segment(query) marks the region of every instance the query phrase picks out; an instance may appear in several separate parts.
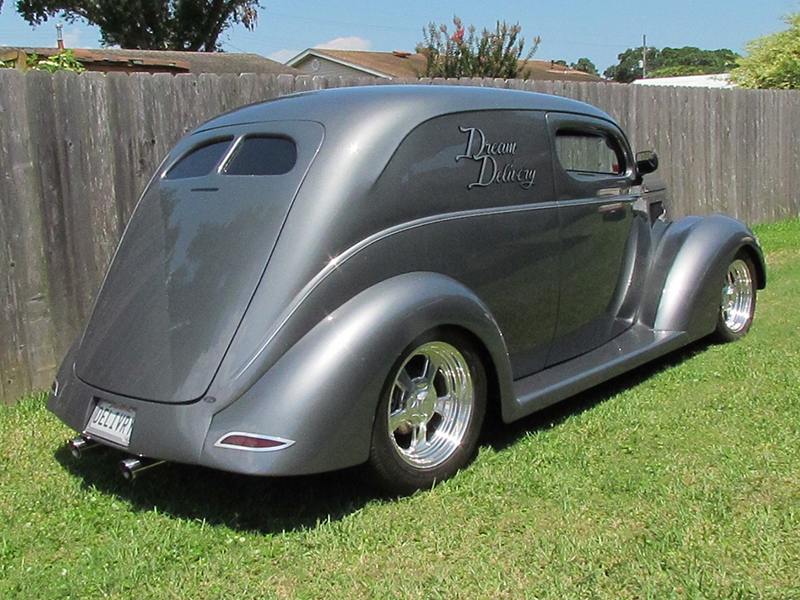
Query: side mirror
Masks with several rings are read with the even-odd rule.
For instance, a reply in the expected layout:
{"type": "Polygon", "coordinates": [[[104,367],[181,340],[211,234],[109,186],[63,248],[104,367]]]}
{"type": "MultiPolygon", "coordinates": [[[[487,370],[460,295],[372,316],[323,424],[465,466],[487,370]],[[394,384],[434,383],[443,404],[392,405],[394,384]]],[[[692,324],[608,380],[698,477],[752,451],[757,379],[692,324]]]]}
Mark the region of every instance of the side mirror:
{"type": "Polygon", "coordinates": [[[638,175],[640,176],[652,173],[657,170],[659,162],[657,154],[652,150],[638,152],[636,155],[636,167],[638,175]]]}

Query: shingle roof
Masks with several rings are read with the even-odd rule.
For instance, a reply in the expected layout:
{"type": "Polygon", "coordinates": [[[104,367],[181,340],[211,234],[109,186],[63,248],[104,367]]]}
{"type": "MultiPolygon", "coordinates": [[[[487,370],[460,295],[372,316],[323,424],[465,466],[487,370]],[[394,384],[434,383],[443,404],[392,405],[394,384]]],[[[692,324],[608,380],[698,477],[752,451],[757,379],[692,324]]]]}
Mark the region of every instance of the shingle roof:
{"type": "Polygon", "coordinates": [[[385,76],[400,78],[418,78],[426,69],[426,59],[423,55],[404,52],[381,52],[321,49],[314,48],[308,50],[291,61],[289,64],[296,64],[301,57],[305,57],[307,53],[341,62],[349,66],[377,72],[385,76]]]}
{"type": "MultiPolygon", "coordinates": [[[[423,75],[428,61],[424,55],[398,51],[392,52],[378,52],[311,48],[291,59],[287,64],[293,66],[297,65],[309,56],[324,58],[355,68],[364,70],[366,74],[381,76],[403,78],[417,78],[423,75]]],[[[541,80],[602,81],[599,77],[559,65],[551,61],[531,60],[523,67],[528,79],[541,80]]]]}

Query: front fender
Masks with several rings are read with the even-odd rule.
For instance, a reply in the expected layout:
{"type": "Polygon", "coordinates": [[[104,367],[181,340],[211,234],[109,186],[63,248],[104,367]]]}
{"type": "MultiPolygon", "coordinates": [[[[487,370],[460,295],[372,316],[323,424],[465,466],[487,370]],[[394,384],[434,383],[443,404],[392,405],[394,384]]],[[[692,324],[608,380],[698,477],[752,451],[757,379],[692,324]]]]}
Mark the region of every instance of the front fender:
{"type": "Polygon", "coordinates": [[[435,327],[452,326],[467,330],[482,344],[502,385],[500,394],[510,398],[511,371],[504,342],[493,318],[481,301],[468,289],[454,279],[436,273],[419,272],[401,275],[382,282],[358,294],[319,323],[281,357],[243,396],[214,416],[203,449],[202,464],[232,471],[267,475],[308,474],[352,466],[367,461],[376,406],[392,365],[409,343],[424,332],[435,327]],[[279,451],[258,452],[216,447],[215,443],[229,432],[247,432],[284,438],[296,443],[279,451]]]}
{"type": "Polygon", "coordinates": [[[747,251],[755,266],[757,287],[763,289],[766,283],[766,268],[762,251],[754,234],[738,220],[720,215],[714,215],[705,218],[689,217],[680,220],[667,228],[659,244],[651,272],[644,309],[640,320],[653,329],[665,331],[686,331],[693,340],[713,332],[716,325],[722,287],[727,268],[741,248],[747,251]]]}

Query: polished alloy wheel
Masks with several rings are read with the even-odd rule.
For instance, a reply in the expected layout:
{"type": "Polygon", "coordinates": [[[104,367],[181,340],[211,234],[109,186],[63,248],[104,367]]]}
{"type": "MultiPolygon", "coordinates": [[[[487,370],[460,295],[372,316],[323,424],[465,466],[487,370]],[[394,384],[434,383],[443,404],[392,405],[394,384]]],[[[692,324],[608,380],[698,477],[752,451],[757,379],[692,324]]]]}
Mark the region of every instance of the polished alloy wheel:
{"type": "Polygon", "coordinates": [[[744,260],[736,259],[729,266],[722,292],[721,312],[722,320],[725,326],[731,333],[736,334],[742,332],[748,325],[753,315],[753,311],[755,295],[755,289],[750,268],[744,260]]]}
{"type": "Polygon", "coordinates": [[[427,342],[414,350],[402,364],[395,376],[390,392],[388,407],[389,436],[394,447],[403,461],[415,468],[428,469],[441,465],[457,451],[465,437],[474,411],[475,399],[472,376],[466,358],[453,345],[440,341],[427,342]]]}

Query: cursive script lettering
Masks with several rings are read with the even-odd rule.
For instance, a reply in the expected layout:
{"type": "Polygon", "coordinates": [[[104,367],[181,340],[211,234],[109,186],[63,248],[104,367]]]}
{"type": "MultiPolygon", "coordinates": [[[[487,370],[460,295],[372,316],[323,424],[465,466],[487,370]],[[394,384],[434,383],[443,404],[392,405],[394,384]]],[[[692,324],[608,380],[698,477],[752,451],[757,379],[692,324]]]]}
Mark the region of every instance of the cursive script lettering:
{"type": "Polygon", "coordinates": [[[492,184],[517,183],[526,190],[533,186],[537,170],[528,168],[516,168],[513,158],[517,150],[517,142],[493,142],[488,140],[481,129],[473,127],[459,127],[460,132],[468,134],[464,152],[455,157],[456,162],[465,159],[471,160],[480,164],[479,173],[476,181],[467,185],[468,189],[475,187],[487,187],[492,184]],[[512,157],[509,162],[507,157],[512,157]]]}

